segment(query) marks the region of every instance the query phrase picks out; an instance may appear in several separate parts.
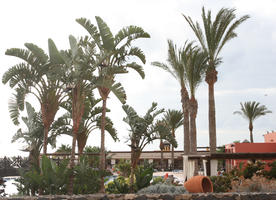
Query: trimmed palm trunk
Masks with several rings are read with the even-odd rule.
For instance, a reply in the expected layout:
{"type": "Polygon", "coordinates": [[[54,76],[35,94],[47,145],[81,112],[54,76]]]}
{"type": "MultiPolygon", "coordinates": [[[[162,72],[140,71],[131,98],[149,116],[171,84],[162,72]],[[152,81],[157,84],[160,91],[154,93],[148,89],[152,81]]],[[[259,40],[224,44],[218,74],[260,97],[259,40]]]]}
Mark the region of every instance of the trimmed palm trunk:
{"type": "MultiPolygon", "coordinates": [[[[106,108],[106,99],[103,99],[103,103],[102,108],[103,108],[102,112],[101,121],[101,141],[100,158],[100,168],[103,172],[105,169],[105,124],[106,108]]],[[[104,182],[104,178],[102,175],[101,180],[101,185],[100,192],[103,193],[105,192],[104,182]]]]}
{"type": "Polygon", "coordinates": [[[197,114],[198,106],[197,100],[196,100],[193,95],[190,101],[190,130],[191,150],[192,153],[195,154],[197,153],[197,137],[196,122],[196,118],[197,114]]]}
{"type": "Polygon", "coordinates": [[[132,147],[131,150],[131,168],[130,183],[130,192],[133,193],[134,191],[134,178],[135,170],[138,164],[139,159],[141,154],[141,151],[136,149],[132,147]]]}
{"type": "Polygon", "coordinates": [[[188,108],[189,102],[189,96],[186,88],[183,81],[183,83],[181,83],[181,99],[183,112],[184,122],[183,120],[184,130],[184,154],[187,155],[190,153],[190,142],[189,131],[190,133],[189,124],[189,106],[188,108]]]}
{"type": "Polygon", "coordinates": [[[250,142],[253,143],[254,142],[253,139],[253,124],[251,120],[249,123],[250,139],[250,142]]]}
{"type": "MultiPolygon", "coordinates": [[[[102,108],[101,125],[101,141],[100,158],[100,169],[102,172],[105,171],[105,135],[106,113],[106,104],[108,96],[110,92],[111,91],[107,88],[103,87],[99,87],[98,90],[102,99],[102,108]]],[[[100,193],[105,193],[104,181],[104,177],[102,175],[101,180],[101,184],[100,193]]]]}
{"type": "MultiPolygon", "coordinates": [[[[84,111],[84,103],[85,95],[83,94],[81,94],[81,88],[78,86],[76,86],[76,87],[72,89],[72,111],[73,127],[73,131],[72,148],[70,160],[70,169],[73,169],[75,165],[75,157],[76,141],[80,125],[81,121],[84,111]]],[[[71,195],[73,194],[73,182],[74,178],[73,173],[70,178],[69,183],[68,194],[71,195]]]]}
{"type": "Polygon", "coordinates": [[[210,151],[211,153],[215,153],[216,151],[216,121],[215,106],[214,89],[214,85],[217,80],[217,73],[216,69],[208,69],[206,73],[206,76],[205,81],[207,82],[208,86],[209,104],[209,135],[210,151]]]}
{"type": "MultiPolygon", "coordinates": [[[[172,145],[171,156],[171,169],[174,170],[174,148],[172,144],[171,147],[172,145]]],[[[172,129],[172,135],[175,139],[175,131],[176,130],[172,129]]]]}
{"type": "MultiPolygon", "coordinates": [[[[194,96],[192,96],[190,102],[190,131],[191,149],[191,153],[193,154],[197,154],[197,136],[196,121],[198,106],[197,100],[196,100],[194,96]]],[[[197,160],[196,159],[195,166],[195,170],[194,175],[197,175],[198,173],[199,168],[197,160]]]]}
{"type": "Polygon", "coordinates": [[[160,162],[161,168],[162,171],[164,168],[164,155],[163,157],[164,144],[162,140],[160,142],[161,158],[160,162]]]}

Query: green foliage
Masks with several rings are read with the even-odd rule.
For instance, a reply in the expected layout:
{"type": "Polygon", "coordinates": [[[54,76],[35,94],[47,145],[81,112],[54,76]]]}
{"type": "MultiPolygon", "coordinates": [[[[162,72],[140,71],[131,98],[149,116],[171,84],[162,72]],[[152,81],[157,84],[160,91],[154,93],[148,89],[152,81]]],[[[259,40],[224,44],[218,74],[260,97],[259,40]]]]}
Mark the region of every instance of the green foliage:
{"type": "Polygon", "coordinates": [[[214,193],[215,192],[217,193],[222,192],[228,192],[232,189],[231,184],[231,177],[227,175],[222,175],[224,176],[211,176],[210,178],[213,184],[214,193]]]}
{"type": "Polygon", "coordinates": [[[68,145],[62,144],[56,151],[56,153],[71,153],[72,149],[72,147],[71,146],[67,144],[68,145]]]}
{"type": "Polygon", "coordinates": [[[33,168],[28,171],[21,171],[20,176],[21,176],[18,181],[17,188],[20,194],[25,195],[34,195],[40,193],[44,195],[53,194],[68,194],[68,185],[69,179],[72,173],[74,173],[74,194],[90,194],[98,192],[100,187],[100,179],[102,175],[105,176],[110,175],[109,173],[96,170],[90,167],[88,160],[85,157],[81,158],[79,163],[75,166],[73,170],[68,168],[69,160],[64,160],[58,165],[52,160],[43,155],[41,162],[41,168],[38,170],[33,168]]]}
{"type": "Polygon", "coordinates": [[[90,194],[98,192],[100,188],[100,185],[101,175],[100,171],[94,169],[90,167],[89,161],[84,157],[80,159],[80,161],[76,167],[75,165],[74,171],[75,175],[74,182],[74,194],[90,194]]]}
{"type": "Polygon", "coordinates": [[[251,179],[253,175],[264,170],[265,163],[260,161],[255,161],[257,162],[248,163],[243,171],[243,175],[245,179],[249,179],[247,178],[251,179]]]}
{"type": "Polygon", "coordinates": [[[269,166],[270,167],[271,167],[269,171],[265,173],[265,176],[270,179],[274,179],[272,178],[276,179],[276,161],[273,162],[268,164],[269,166]]]}
{"type": "Polygon", "coordinates": [[[175,194],[183,194],[187,193],[186,189],[182,186],[177,186],[165,184],[156,184],[142,189],[138,191],[138,194],[158,194],[162,193],[175,194]]]}
{"type": "Polygon", "coordinates": [[[143,166],[138,166],[135,171],[135,175],[136,181],[135,186],[137,190],[139,190],[146,187],[150,185],[150,181],[152,180],[154,170],[152,165],[147,165],[147,164],[143,166]]]}
{"type": "Polygon", "coordinates": [[[41,166],[40,170],[33,168],[28,171],[20,171],[20,177],[18,180],[19,184],[17,184],[17,188],[20,194],[27,195],[31,195],[29,194],[36,195],[39,191],[43,194],[65,194],[67,190],[67,184],[69,179],[70,171],[67,167],[68,163],[68,160],[63,160],[59,166],[56,165],[56,163],[45,156],[43,156],[41,162],[41,166]]]}
{"type": "Polygon", "coordinates": [[[161,184],[165,182],[163,177],[159,176],[158,177],[154,177],[152,182],[151,185],[161,184]]]}
{"type": "Polygon", "coordinates": [[[121,159],[118,164],[115,165],[115,166],[116,171],[119,171],[121,176],[125,177],[129,177],[131,172],[131,165],[129,161],[122,159],[121,159]]]}
{"type": "Polygon", "coordinates": [[[110,194],[125,194],[130,192],[130,188],[129,181],[128,179],[122,176],[119,176],[119,177],[115,179],[111,182],[107,184],[106,188],[106,192],[110,194]]]}

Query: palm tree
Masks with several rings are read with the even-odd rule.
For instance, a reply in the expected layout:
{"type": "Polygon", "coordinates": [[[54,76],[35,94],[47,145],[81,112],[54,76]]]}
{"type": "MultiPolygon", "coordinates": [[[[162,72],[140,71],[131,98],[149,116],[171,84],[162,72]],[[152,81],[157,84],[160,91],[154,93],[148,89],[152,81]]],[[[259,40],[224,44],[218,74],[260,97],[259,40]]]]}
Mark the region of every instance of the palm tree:
{"type": "MultiPolygon", "coordinates": [[[[135,40],[141,38],[148,38],[151,36],[141,28],[136,26],[129,26],[120,30],[114,37],[108,26],[100,17],[96,16],[97,27],[95,26],[88,20],[84,18],[77,19],[76,21],[86,29],[90,35],[93,40],[89,43],[97,48],[96,66],[98,70],[98,77],[93,82],[97,87],[100,95],[102,99],[102,105],[101,136],[101,163],[100,161],[101,170],[105,170],[105,134],[104,136],[105,129],[106,103],[108,97],[111,91],[124,105],[126,99],[126,95],[124,89],[120,83],[115,81],[115,75],[118,74],[128,73],[127,69],[131,68],[138,72],[143,79],[145,75],[142,67],[135,62],[129,63],[127,59],[130,57],[135,57],[142,61],[144,65],[146,61],[145,56],[140,48],[131,46],[131,43],[135,40]]],[[[102,177],[101,186],[101,192],[104,192],[104,177],[102,177]]]]}
{"type": "Polygon", "coordinates": [[[185,65],[187,64],[187,60],[188,52],[189,52],[192,45],[192,42],[188,43],[187,41],[184,46],[184,47],[178,50],[171,40],[168,40],[168,57],[167,62],[168,60],[169,65],[163,63],[157,62],[153,62],[152,65],[159,67],[170,73],[179,83],[181,88],[181,98],[182,106],[184,117],[183,123],[184,127],[184,152],[186,155],[189,154],[190,150],[189,126],[189,97],[186,85],[185,84],[185,65]]]}
{"type": "Polygon", "coordinates": [[[190,117],[190,149],[193,154],[197,154],[197,140],[196,119],[198,107],[198,103],[195,97],[195,93],[197,88],[200,84],[201,83],[205,73],[207,66],[206,64],[207,58],[206,54],[199,49],[198,47],[194,47],[194,48],[190,50],[188,58],[188,63],[185,67],[185,78],[189,89],[190,95],[189,111],[190,117]]]}
{"type": "Polygon", "coordinates": [[[123,105],[123,109],[127,116],[122,120],[129,125],[130,129],[129,139],[130,143],[129,145],[131,148],[131,171],[130,184],[133,191],[134,175],[134,170],[136,169],[141,153],[145,147],[147,145],[155,140],[160,139],[164,139],[170,142],[175,148],[177,145],[175,138],[173,138],[164,122],[156,120],[157,116],[164,112],[164,109],[157,110],[157,103],[152,103],[152,106],[148,110],[145,116],[140,117],[133,108],[127,105],[123,105]]]}
{"type": "MultiPolygon", "coordinates": [[[[29,158],[30,162],[34,168],[35,167],[38,171],[39,167],[39,160],[40,152],[43,146],[44,132],[44,127],[42,122],[41,113],[37,113],[30,103],[26,102],[26,107],[27,117],[23,117],[21,118],[25,125],[26,125],[27,129],[26,131],[22,131],[22,128],[18,129],[17,133],[13,136],[12,141],[13,142],[20,140],[27,144],[26,145],[23,150],[24,151],[28,151],[29,153],[29,158]]],[[[52,134],[48,139],[47,142],[53,147],[55,147],[57,135],[52,134]]]]}
{"type": "Polygon", "coordinates": [[[260,105],[260,103],[258,102],[252,101],[254,102],[249,101],[242,104],[243,103],[240,103],[241,107],[241,111],[235,111],[234,114],[238,114],[240,115],[249,121],[250,140],[251,143],[253,143],[253,124],[254,120],[260,117],[261,116],[265,115],[269,113],[272,113],[272,111],[268,110],[265,105],[260,105]]]}
{"type": "MultiPolygon", "coordinates": [[[[173,138],[175,138],[175,133],[176,129],[183,125],[183,115],[182,111],[176,110],[171,110],[169,109],[164,115],[163,119],[168,128],[169,128],[170,132],[171,133],[173,138]]],[[[171,168],[173,171],[174,167],[174,148],[172,144],[171,159],[172,163],[171,164],[171,168]]]]}
{"type": "Polygon", "coordinates": [[[214,85],[217,80],[217,72],[216,67],[221,63],[222,59],[219,55],[222,49],[226,43],[237,36],[235,29],[243,22],[249,18],[249,16],[245,15],[240,18],[236,21],[235,9],[222,8],[217,14],[215,19],[216,20],[212,21],[211,16],[211,11],[208,11],[207,15],[206,15],[204,7],[202,9],[202,19],[203,21],[204,33],[198,22],[194,23],[190,17],[183,15],[195,34],[203,50],[208,56],[208,68],[206,74],[205,81],[207,82],[209,89],[209,135],[210,149],[211,153],[216,153],[216,123],[215,108],[214,89],[214,85]]]}
{"type": "MultiPolygon", "coordinates": [[[[50,62],[49,57],[42,49],[35,45],[31,43],[25,43],[25,47],[28,49],[22,49],[14,48],[6,50],[6,55],[14,56],[19,58],[25,61],[12,67],[2,76],[2,81],[5,85],[8,81],[11,88],[15,88],[15,92],[14,96],[9,103],[9,108],[10,116],[14,123],[14,124],[18,125],[19,123],[18,118],[20,114],[20,110],[24,110],[24,102],[27,94],[31,94],[37,99],[40,104],[41,108],[42,119],[44,127],[43,154],[47,154],[47,140],[50,127],[53,121],[61,103],[65,97],[64,92],[62,88],[62,83],[54,78],[52,72],[58,69],[58,66],[50,62]]],[[[51,57],[51,45],[49,42],[49,54],[51,57]]]]}
{"type": "MultiPolygon", "coordinates": [[[[74,36],[70,35],[69,37],[70,49],[66,51],[58,51],[58,50],[55,44],[51,39],[49,41],[51,45],[52,53],[50,58],[51,62],[61,66],[59,71],[56,71],[56,78],[58,78],[67,86],[66,89],[68,95],[71,100],[72,106],[71,110],[72,112],[72,119],[73,123],[72,132],[73,136],[72,143],[72,149],[70,161],[70,168],[73,169],[75,162],[75,156],[76,142],[85,110],[85,106],[86,98],[91,92],[95,87],[90,81],[94,78],[93,74],[95,70],[95,61],[86,55],[94,52],[93,48],[87,49],[80,45],[82,41],[78,42],[74,36]]],[[[68,193],[73,195],[73,174],[70,179],[68,193]]]]}

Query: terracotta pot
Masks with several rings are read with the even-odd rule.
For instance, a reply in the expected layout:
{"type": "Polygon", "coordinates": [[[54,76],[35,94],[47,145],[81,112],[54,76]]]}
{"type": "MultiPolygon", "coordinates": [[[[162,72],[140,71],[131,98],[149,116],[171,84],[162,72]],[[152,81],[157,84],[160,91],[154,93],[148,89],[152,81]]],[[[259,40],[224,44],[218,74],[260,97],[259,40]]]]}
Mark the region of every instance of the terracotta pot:
{"type": "Polygon", "coordinates": [[[194,176],[188,180],[184,183],[184,187],[191,193],[200,193],[213,192],[213,185],[209,177],[205,176],[194,176]]]}

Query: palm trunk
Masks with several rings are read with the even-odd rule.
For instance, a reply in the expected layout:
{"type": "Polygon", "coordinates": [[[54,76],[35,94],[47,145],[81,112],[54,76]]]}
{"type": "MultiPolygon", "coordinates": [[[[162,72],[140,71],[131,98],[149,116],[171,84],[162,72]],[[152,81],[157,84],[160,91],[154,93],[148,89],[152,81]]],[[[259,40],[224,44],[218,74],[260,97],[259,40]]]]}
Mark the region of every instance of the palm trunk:
{"type": "Polygon", "coordinates": [[[161,161],[160,159],[161,168],[162,172],[164,169],[164,154],[163,156],[164,152],[163,154],[163,149],[161,149],[161,161]]]}
{"type": "Polygon", "coordinates": [[[253,143],[254,142],[253,139],[253,124],[251,120],[249,123],[250,139],[250,142],[253,143]]]}
{"type": "MultiPolygon", "coordinates": [[[[171,156],[171,170],[174,170],[174,148],[172,145],[171,156]]],[[[176,130],[172,129],[172,135],[175,139],[175,131],[176,130]]]]}
{"type": "Polygon", "coordinates": [[[181,85],[181,98],[182,106],[184,117],[183,123],[184,127],[184,154],[187,155],[189,154],[190,150],[190,145],[189,128],[189,112],[188,108],[189,102],[189,98],[188,93],[184,84],[183,82],[181,85]]]}
{"type": "Polygon", "coordinates": [[[49,125],[44,125],[44,133],[43,148],[43,155],[46,155],[47,153],[47,145],[48,141],[47,143],[49,129],[49,125]]]}
{"type": "MultiPolygon", "coordinates": [[[[197,112],[198,108],[198,104],[194,96],[192,96],[190,102],[190,129],[191,135],[190,133],[191,145],[191,150],[192,154],[197,154],[197,137],[196,120],[197,112]]],[[[197,160],[195,162],[195,166],[194,175],[197,175],[198,173],[199,168],[197,160]]]]}
{"type": "Polygon", "coordinates": [[[215,69],[211,68],[206,72],[206,79],[205,79],[208,84],[209,106],[209,135],[210,151],[211,153],[215,153],[216,151],[216,119],[215,108],[214,89],[214,85],[217,80],[217,72],[215,69]]]}
{"type": "MultiPolygon", "coordinates": [[[[77,133],[76,135],[75,131],[73,131],[72,149],[71,153],[70,162],[70,169],[73,169],[75,165],[75,153],[76,143],[76,139],[77,133]]],[[[71,195],[73,195],[73,189],[74,185],[73,187],[74,178],[73,173],[70,177],[69,182],[68,194],[71,195]]]]}
{"type": "Polygon", "coordinates": [[[198,105],[196,100],[193,96],[190,101],[190,129],[191,151],[194,154],[198,153],[197,152],[197,135],[196,124],[196,120],[198,105]]]}
{"type": "Polygon", "coordinates": [[[138,151],[132,147],[131,150],[131,168],[130,183],[130,192],[133,193],[134,193],[134,178],[135,170],[137,166],[140,156],[141,152],[139,151],[138,151]]]}
{"type": "MultiPolygon", "coordinates": [[[[70,160],[70,166],[69,164],[70,169],[73,169],[75,165],[75,156],[76,142],[80,125],[82,117],[84,110],[84,96],[83,94],[79,94],[81,93],[81,89],[77,86],[72,90],[72,111],[73,127],[73,131],[72,148],[70,160]]],[[[68,193],[69,195],[73,195],[73,187],[74,175],[72,174],[69,181],[68,189],[68,193]]]]}
{"type": "MultiPolygon", "coordinates": [[[[103,101],[102,109],[101,124],[101,142],[100,159],[100,168],[102,172],[105,170],[105,125],[106,109],[106,98],[104,98],[103,101]]],[[[101,186],[100,191],[101,193],[105,193],[104,181],[104,177],[102,175],[101,180],[101,186]]]]}
{"type": "Polygon", "coordinates": [[[164,145],[162,140],[160,140],[160,144],[161,156],[161,158],[160,163],[162,172],[164,168],[163,169],[164,163],[163,165],[164,161],[163,163],[164,159],[163,153],[164,145]]]}

